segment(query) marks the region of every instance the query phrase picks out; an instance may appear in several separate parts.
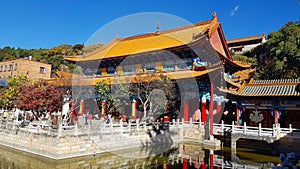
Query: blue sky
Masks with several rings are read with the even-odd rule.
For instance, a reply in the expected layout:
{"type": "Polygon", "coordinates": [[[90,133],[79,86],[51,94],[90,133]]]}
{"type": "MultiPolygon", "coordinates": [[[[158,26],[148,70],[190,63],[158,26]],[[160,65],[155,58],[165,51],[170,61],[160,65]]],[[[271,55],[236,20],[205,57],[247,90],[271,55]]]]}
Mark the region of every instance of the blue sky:
{"type": "MultiPolygon", "coordinates": [[[[185,21],[180,23],[193,23],[205,20],[211,19],[212,12],[216,12],[218,19],[221,23],[226,39],[255,35],[263,33],[267,34],[272,31],[276,31],[284,24],[289,21],[298,21],[300,18],[300,4],[299,0],[254,0],[250,1],[240,0],[212,0],[208,1],[194,0],[113,0],[106,1],[93,0],[10,0],[1,2],[0,9],[1,22],[0,27],[0,48],[6,46],[26,48],[49,48],[63,44],[71,44],[86,43],[90,37],[102,27],[114,21],[119,18],[127,18],[128,15],[145,12],[155,12],[177,17],[185,21]]],[[[181,24],[168,24],[161,16],[158,20],[144,18],[142,23],[137,23],[133,20],[127,23],[130,27],[116,26],[112,29],[106,29],[109,31],[100,31],[101,36],[100,39],[106,42],[111,36],[104,38],[106,34],[114,34],[118,33],[121,37],[139,33],[152,32],[156,31],[156,24],[159,20],[162,29],[167,29],[181,24]],[[139,25],[144,27],[141,31],[135,30],[132,28],[139,27],[139,25]],[[133,29],[126,33],[122,33],[125,29],[133,29]]]]}

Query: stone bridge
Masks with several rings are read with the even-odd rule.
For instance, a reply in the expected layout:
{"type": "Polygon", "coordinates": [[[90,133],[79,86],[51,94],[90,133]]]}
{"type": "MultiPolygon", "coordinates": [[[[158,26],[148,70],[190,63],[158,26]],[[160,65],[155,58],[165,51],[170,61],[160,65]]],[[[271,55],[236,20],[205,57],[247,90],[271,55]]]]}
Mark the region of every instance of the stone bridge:
{"type": "MultiPolygon", "coordinates": [[[[239,139],[244,138],[242,139],[258,140],[267,141],[265,142],[272,143],[277,142],[283,140],[289,139],[290,142],[294,140],[294,141],[300,139],[300,130],[293,128],[292,128],[291,124],[289,128],[281,128],[279,124],[275,125],[274,123],[273,128],[262,128],[260,122],[258,127],[246,126],[246,122],[242,125],[236,125],[233,121],[231,125],[225,124],[224,125],[223,120],[221,124],[214,124],[214,135],[230,135],[231,137],[231,147],[235,152],[237,144],[236,143],[239,139]]],[[[298,146],[297,149],[300,150],[300,146],[298,146]]]]}

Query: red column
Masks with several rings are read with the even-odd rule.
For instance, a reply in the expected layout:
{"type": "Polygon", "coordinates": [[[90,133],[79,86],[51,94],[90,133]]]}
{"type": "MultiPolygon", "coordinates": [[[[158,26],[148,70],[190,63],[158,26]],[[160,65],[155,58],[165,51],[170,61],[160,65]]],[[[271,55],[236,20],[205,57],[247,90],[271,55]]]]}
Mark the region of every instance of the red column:
{"type": "Polygon", "coordinates": [[[214,139],[213,138],[213,111],[214,101],[213,97],[214,93],[214,83],[211,82],[210,93],[210,98],[209,113],[209,123],[210,127],[209,125],[210,135],[210,140],[214,139]]]}
{"type": "Polygon", "coordinates": [[[278,124],[278,109],[274,109],[274,123],[277,124],[278,124]]]}
{"type": "Polygon", "coordinates": [[[203,124],[206,125],[206,100],[202,100],[201,107],[201,122],[205,123],[203,124]]]}
{"type": "Polygon", "coordinates": [[[136,110],[137,104],[136,100],[133,99],[132,104],[132,111],[131,118],[132,120],[136,120],[136,110]]]}
{"type": "Polygon", "coordinates": [[[51,115],[52,110],[52,106],[50,104],[49,109],[49,115],[51,115]]]}
{"type": "Polygon", "coordinates": [[[188,167],[188,162],[186,158],[183,159],[182,169],[187,169],[188,167]]]}
{"type": "Polygon", "coordinates": [[[71,117],[71,125],[74,125],[74,121],[77,121],[78,119],[77,114],[74,107],[74,103],[72,100],[70,104],[71,115],[72,119],[71,117]]]}
{"type": "Polygon", "coordinates": [[[217,113],[220,113],[221,111],[222,105],[221,107],[221,102],[218,101],[217,106],[217,113]]]}
{"type": "Polygon", "coordinates": [[[184,120],[185,122],[188,121],[190,120],[187,118],[189,118],[188,115],[188,103],[186,102],[184,102],[184,120]]]}
{"type": "Polygon", "coordinates": [[[201,169],[206,169],[206,164],[204,160],[202,166],[201,164],[201,169]]]}
{"type": "Polygon", "coordinates": [[[107,105],[106,101],[103,101],[102,104],[101,114],[101,118],[104,118],[105,117],[106,109],[106,105],[107,105]]]}
{"type": "Polygon", "coordinates": [[[168,169],[168,162],[165,162],[164,165],[163,169],[164,167],[164,169],[168,169]]]}
{"type": "Polygon", "coordinates": [[[214,165],[213,167],[213,161],[214,155],[213,157],[214,153],[214,150],[210,150],[209,161],[209,168],[212,169],[213,169],[214,165]]]}
{"type": "Polygon", "coordinates": [[[240,110],[241,109],[237,108],[236,113],[236,123],[239,127],[241,125],[238,123],[240,118],[240,110]]]}

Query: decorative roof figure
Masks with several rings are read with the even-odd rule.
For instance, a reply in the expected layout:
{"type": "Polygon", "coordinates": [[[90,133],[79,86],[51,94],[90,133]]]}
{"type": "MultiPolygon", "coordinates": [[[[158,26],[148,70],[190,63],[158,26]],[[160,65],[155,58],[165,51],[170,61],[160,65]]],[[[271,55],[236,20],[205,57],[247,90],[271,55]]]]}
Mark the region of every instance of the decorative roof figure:
{"type": "Polygon", "coordinates": [[[160,31],[160,22],[157,23],[156,33],[159,33],[160,31]]]}

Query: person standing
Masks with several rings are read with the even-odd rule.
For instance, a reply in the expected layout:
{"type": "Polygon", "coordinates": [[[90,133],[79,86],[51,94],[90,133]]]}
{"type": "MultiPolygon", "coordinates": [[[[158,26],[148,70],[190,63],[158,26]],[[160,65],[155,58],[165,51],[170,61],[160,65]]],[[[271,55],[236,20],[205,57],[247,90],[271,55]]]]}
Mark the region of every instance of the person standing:
{"type": "Polygon", "coordinates": [[[87,115],[88,113],[88,121],[90,125],[92,124],[92,120],[93,116],[92,113],[88,112],[87,115]]]}

